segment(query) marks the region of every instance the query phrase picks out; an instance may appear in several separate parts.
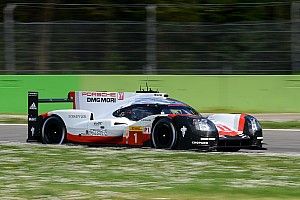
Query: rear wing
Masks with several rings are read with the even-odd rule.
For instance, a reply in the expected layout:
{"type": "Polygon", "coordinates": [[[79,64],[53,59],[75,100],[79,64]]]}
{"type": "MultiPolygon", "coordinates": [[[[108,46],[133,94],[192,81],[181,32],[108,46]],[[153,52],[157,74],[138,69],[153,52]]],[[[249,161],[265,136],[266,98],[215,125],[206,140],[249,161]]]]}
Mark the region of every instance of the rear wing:
{"type": "Polygon", "coordinates": [[[33,142],[38,140],[39,136],[39,132],[38,113],[39,103],[60,103],[73,102],[74,104],[74,92],[69,92],[67,98],[55,98],[39,99],[38,96],[38,92],[34,92],[30,91],[28,93],[28,133],[27,142],[33,142]]]}

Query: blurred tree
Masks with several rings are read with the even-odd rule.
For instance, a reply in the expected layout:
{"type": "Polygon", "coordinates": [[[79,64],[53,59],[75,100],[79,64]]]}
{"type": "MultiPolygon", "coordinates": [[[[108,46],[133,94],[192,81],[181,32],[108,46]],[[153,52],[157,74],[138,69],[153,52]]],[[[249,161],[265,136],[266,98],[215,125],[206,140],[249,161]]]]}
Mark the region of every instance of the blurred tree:
{"type": "MultiPolygon", "coordinates": [[[[216,27],[216,32],[226,30],[226,23],[249,21],[288,20],[290,16],[290,1],[278,0],[255,0],[248,4],[236,4],[246,2],[242,0],[113,0],[49,0],[45,1],[27,0],[25,4],[20,1],[7,0],[0,2],[1,15],[0,21],[3,21],[3,8],[8,3],[19,3],[14,13],[14,17],[17,22],[29,22],[70,21],[74,20],[87,21],[130,21],[141,22],[138,26],[103,23],[102,25],[89,26],[79,25],[56,25],[49,26],[45,24],[39,26],[26,24],[26,28],[19,23],[16,36],[18,40],[17,49],[26,50],[18,54],[16,58],[26,58],[34,64],[20,64],[20,67],[34,69],[34,67],[44,70],[65,68],[70,69],[131,69],[141,64],[122,64],[121,61],[132,58],[138,60],[145,60],[145,36],[146,4],[157,4],[157,10],[158,50],[166,52],[158,55],[158,61],[172,61],[176,59],[183,61],[229,60],[236,57],[236,52],[240,52],[239,59],[249,60],[258,58],[264,54],[249,53],[246,49],[252,49],[257,51],[267,49],[273,49],[272,42],[265,44],[245,44],[244,41],[266,41],[265,35],[253,34],[249,35],[245,34],[234,35],[234,34],[202,33],[212,29],[197,25],[207,24],[224,28],[220,31],[216,27]],[[195,25],[193,30],[192,26],[186,26],[186,33],[195,31],[190,35],[184,34],[170,33],[184,30],[180,25],[189,23],[195,25]],[[60,62],[73,61],[72,66],[51,64],[52,60],[60,62]],[[108,64],[101,62],[88,64],[84,61],[98,60],[115,61],[108,64]],[[191,43],[187,45],[177,44],[173,41],[187,41],[191,43]],[[209,51],[204,53],[191,52],[197,50],[209,51]],[[128,49],[137,51],[132,53],[128,56],[128,49]],[[167,51],[178,50],[175,54],[167,51]],[[85,41],[96,41],[100,43],[86,42],[85,41]],[[227,44],[234,41],[238,44],[227,44]],[[92,50],[96,53],[85,53],[92,50]],[[263,3],[273,2],[267,5],[263,3]],[[218,41],[218,45],[212,43],[218,41]],[[260,5],[251,4],[256,2],[260,5]],[[159,23],[161,22],[172,22],[170,23],[159,23]],[[183,50],[190,52],[179,52],[183,50]],[[222,41],[227,43],[222,45],[222,41]]],[[[182,63],[166,63],[165,67],[182,69],[182,63]]],[[[287,32],[286,36],[278,36],[279,40],[288,40],[290,36],[287,32]]],[[[199,67],[193,63],[184,63],[187,68],[199,67]]],[[[246,68],[244,63],[234,65],[241,68],[246,68]]],[[[283,51],[289,51],[290,47],[287,43],[287,47],[283,47],[283,51]]],[[[211,68],[220,66],[210,64],[211,68]]],[[[290,58],[287,53],[287,60],[290,58]]],[[[244,32],[248,32],[246,27],[244,32]]]]}
{"type": "MultiPolygon", "coordinates": [[[[145,18],[145,12],[137,5],[148,4],[160,4],[157,14],[158,14],[157,20],[168,21],[197,21],[219,23],[236,21],[255,20],[284,19],[289,19],[289,5],[284,6],[282,3],[289,3],[293,0],[253,0],[248,3],[259,3],[261,4],[259,6],[251,5],[239,6],[234,4],[241,3],[247,3],[243,0],[159,0],[87,0],[74,0],[71,2],[67,0],[47,0],[48,5],[41,3],[45,3],[45,1],[27,0],[26,3],[39,3],[34,5],[23,4],[18,6],[15,13],[15,18],[19,21],[29,22],[30,21],[42,21],[47,20],[44,16],[45,9],[53,9],[52,14],[53,12],[52,20],[118,20],[143,21],[145,18]],[[81,4],[77,6],[64,6],[58,4],[81,4]],[[272,2],[274,6],[262,5],[262,3],[268,3],[272,2]],[[205,6],[205,4],[221,4],[218,6],[205,6]],[[99,4],[92,6],[87,6],[87,4],[99,4]],[[50,6],[49,3],[57,3],[53,6],[50,6]],[[199,6],[192,6],[196,4],[199,6]]],[[[10,0],[0,1],[0,11],[1,9],[0,21],[3,21],[3,8],[8,3],[23,3],[20,1],[10,0]]]]}

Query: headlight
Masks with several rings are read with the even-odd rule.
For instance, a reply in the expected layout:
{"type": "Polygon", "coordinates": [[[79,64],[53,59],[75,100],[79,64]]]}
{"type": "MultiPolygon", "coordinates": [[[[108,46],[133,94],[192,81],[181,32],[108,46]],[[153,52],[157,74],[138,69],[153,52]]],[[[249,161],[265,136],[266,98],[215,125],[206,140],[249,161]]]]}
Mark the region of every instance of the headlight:
{"type": "Polygon", "coordinates": [[[208,124],[207,119],[194,119],[193,121],[194,127],[195,125],[196,130],[203,131],[210,131],[211,129],[210,125],[208,124]]]}
{"type": "Polygon", "coordinates": [[[250,132],[256,133],[254,132],[258,131],[261,131],[262,129],[262,128],[258,120],[253,117],[251,119],[250,117],[250,122],[248,128],[249,126],[250,132]]]}
{"type": "Polygon", "coordinates": [[[254,132],[258,130],[257,122],[255,118],[253,118],[249,121],[251,121],[251,127],[253,131],[254,132]]]}

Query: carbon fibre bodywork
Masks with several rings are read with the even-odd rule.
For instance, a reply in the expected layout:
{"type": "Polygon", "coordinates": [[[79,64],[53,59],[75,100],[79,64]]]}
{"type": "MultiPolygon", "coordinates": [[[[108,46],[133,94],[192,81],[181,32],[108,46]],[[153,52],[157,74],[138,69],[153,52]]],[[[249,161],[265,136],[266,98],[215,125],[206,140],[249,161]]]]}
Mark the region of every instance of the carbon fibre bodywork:
{"type": "Polygon", "coordinates": [[[218,132],[216,127],[211,121],[204,118],[203,117],[194,115],[195,116],[186,116],[178,115],[173,117],[173,119],[176,129],[180,134],[178,134],[178,139],[177,148],[180,149],[203,149],[207,150],[216,148],[218,143],[218,132]],[[207,130],[197,130],[194,122],[198,120],[206,120],[207,124],[210,128],[207,130]],[[182,133],[182,127],[186,127],[186,131],[184,135],[182,133]]]}

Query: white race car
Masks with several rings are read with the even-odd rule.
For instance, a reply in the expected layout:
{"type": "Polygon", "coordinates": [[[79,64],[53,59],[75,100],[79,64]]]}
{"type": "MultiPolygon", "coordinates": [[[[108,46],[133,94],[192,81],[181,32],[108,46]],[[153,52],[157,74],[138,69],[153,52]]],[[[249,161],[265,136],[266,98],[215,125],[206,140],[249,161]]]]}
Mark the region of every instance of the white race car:
{"type": "Polygon", "coordinates": [[[151,91],[121,92],[71,91],[66,99],[38,99],[38,92],[28,92],[28,142],[40,142],[48,144],[61,144],[66,142],[98,145],[119,146],[150,147],[168,149],[195,149],[210,150],[214,149],[235,151],[241,148],[247,148],[252,147],[261,148],[263,138],[262,133],[262,129],[257,120],[252,116],[244,114],[216,114],[205,117],[201,116],[197,111],[188,105],[175,99],[169,98],[167,94],[151,91]],[[38,107],[40,103],[49,103],[51,102],[69,102],[73,103],[73,109],[57,110],[38,115],[38,107]]]}

